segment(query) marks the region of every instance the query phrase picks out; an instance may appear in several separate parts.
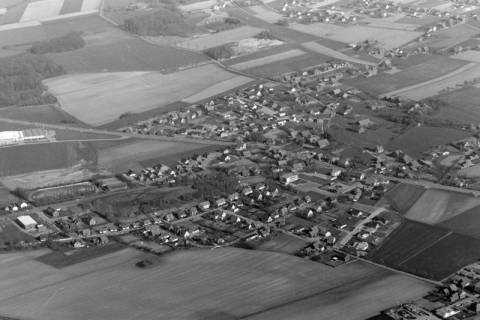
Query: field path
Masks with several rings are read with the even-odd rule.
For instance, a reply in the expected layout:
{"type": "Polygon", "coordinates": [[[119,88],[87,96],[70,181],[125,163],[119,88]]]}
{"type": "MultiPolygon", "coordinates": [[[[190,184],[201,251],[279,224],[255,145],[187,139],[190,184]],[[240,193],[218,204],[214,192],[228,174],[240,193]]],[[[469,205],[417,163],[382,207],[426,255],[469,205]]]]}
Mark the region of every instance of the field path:
{"type": "MultiPolygon", "coordinates": [[[[444,81],[466,72],[470,71],[472,69],[477,68],[480,64],[472,62],[473,63],[469,63],[454,71],[444,75],[431,80],[426,81],[418,84],[405,87],[401,89],[395,90],[381,95],[381,97],[394,96],[405,96],[409,97],[413,91],[416,90],[439,84],[444,81]]],[[[480,73],[477,75],[480,76],[480,73]]]]}

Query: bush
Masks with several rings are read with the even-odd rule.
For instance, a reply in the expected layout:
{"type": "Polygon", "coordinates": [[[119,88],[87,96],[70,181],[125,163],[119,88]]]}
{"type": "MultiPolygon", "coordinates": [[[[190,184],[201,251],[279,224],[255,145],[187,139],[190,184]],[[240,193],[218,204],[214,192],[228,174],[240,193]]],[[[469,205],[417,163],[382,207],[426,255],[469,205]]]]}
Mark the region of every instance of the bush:
{"type": "Polygon", "coordinates": [[[36,42],[38,43],[33,44],[29,51],[34,54],[40,54],[56,52],[64,52],[79,49],[85,46],[85,42],[80,33],[76,32],[70,32],[64,36],[44,41],[36,42]]]}
{"type": "Polygon", "coordinates": [[[205,52],[205,54],[212,58],[217,60],[222,59],[227,59],[233,56],[234,52],[232,48],[228,45],[223,45],[209,49],[205,52]]]}

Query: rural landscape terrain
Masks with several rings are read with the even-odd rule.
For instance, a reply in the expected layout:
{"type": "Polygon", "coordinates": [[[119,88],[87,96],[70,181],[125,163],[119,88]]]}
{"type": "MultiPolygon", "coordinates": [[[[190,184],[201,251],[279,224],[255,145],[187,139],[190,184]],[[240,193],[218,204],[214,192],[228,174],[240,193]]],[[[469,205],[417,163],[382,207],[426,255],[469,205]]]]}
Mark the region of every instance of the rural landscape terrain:
{"type": "Polygon", "coordinates": [[[164,320],[399,320],[480,319],[480,0],[0,0],[0,320],[121,320],[126,319],[164,320]]]}

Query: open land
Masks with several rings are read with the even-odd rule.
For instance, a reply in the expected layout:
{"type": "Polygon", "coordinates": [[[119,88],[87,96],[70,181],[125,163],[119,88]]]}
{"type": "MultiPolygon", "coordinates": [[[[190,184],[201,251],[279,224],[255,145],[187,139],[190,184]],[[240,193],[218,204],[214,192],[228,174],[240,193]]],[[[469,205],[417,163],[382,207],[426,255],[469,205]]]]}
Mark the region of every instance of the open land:
{"type": "Polygon", "coordinates": [[[291,58],[294,58],[305,54],[305,52],[297,49],[293,49],[288,51],[268,56],[239,63],[229,66],[239,70],[244,70],[261,66],[268,64],[273,63],[291,58]]]}
{"type": "Polygon", "coordinates": [[[455,55],[454,57],[457,59],[463,60],[480,63],[480,51],[474,50],[467,50],[455,55]]]}
{"type": "Polygon", "coordinates": [[[206,99],[219,94],[230,90],[247,84],[253,81],[252,79],[244,76],[239,76],[229,79],[225,80],[219,83],[213,85],[191,96],[184,98],[182,101],[189,103],[195,103],[206,99]]]}
{"type": "Polygon", "coordinates": [[[386,94],[388,92],[440,77],[456,71],[467,63],[463,61],[441,56],[435,56],[419,64],[411,65],[392,75],[385,73],[367,78],[360,78],[344,81],[348,84],[375,95],[386,94]]]}
{"type": "Polygon", "coordinates": [[[455,232],[476,238],[480,238],[480,206],[476,206],[463,212],[448,219],[446,219],[439,223],[438,226],[449,229],[455,232]]]}
{"type": "Polygon", "coordinates": [[[274,23],[284,18],[283,16],[271,10],[269,10],[264,7],[260,5],[255,5],[257,6],[252,6],[248,8],[253,11],[257,17],[269,23],[274,23]]]}
{"type": "Polygon", "coordinates": [[[207,0],[205,1],[200,1],[187,4],[179,6],[179,9],[186,12],[194,11],[198,11],[210,9],[212,7],[216,4],[216,1],[214,0],[207,0]]]}
{"type": "Polygon", "coordinates": [[[43,0],[41,1],[31,2],[26,8],[20,20],[22,22],[36,20],[40,20],[53,17],[59,15],[63,5],[63,0],[43,0]]]}
{"type": "Polygon", "coordinates": [[[210,48],[216,47],[221,45],[238,41],[243,39],[250,38],[262,31],[261,29],[253,27],[247,26],[243,26],[241,27],[216,33],[199,36],[194,37],[188,40],[176,44],[180,47],[192,50],[199,51],[203,51],[210,48]]]}
{"type": "MultiPolygon", "coordinates": [[[[126,71],[149,71],[154,70],[163,71],[174,70],[180,67],[190,66],[198,64],[207,60],[205,56],[176,48],[168,46],[153,45],[137,38],[125,38],[115,42],[106,43],[94,40],[90,37],[92,44],[89,44],[87,37],[87,46],[78,50],[60,53],[48,54],[50,58],[65,69],[69,73],[83,72],[126,71]],[[110,54],[115,51],[114,55],[110,54]]],[[[108,32],[99,36],[106,38],[110,36],[112,32],[108,32]]]]}
{"type": "Polygon", "coordinates": [[[88,143],[76,142],[52,143],[25,145],[2,148],[0,148],[0,175],[3,176],[15,175],[38,171],[66,168],[83,163],[92,165],[96,164],[96,152],[88,143]]]}
{"type": "Polygon", "coordinates": [[[304,47],[315,52],[319,53],[323,55],[330,56],[334,58],[346,61],[353,63],[365,65],[378,65],[375,63],[371,62],[349,56],[341,52],[333,50],[326,46],[320,44],[316,42],[309,42],[302,44],[304,47]]]}
{"type": "Polygon", "coordinates": [[[278,233],[280,234],[275,235],[267,241],[263,242],[258,246],[255,247],[255,250],[276,252],[289,254],[293,254],[297,252],[301,249],[306,245],[304,241],[293,237],[283,233],[278,233]]]}
{"type": "Polygon", "coordinates": [[[459,44],[466,41],[475,35],[479,33],[478,29],[467,24],[457,24],[459,25],[440,31],[431,39],[421,43],[422,47],[426,45],[430,47],[439,49],[444,48],[449,48],[459,44]]]}
{"type": "Polygon", "coordinates": [[[394,210],[398,211],[400,213],[406,213],[410,208],[421,196],[425,192],[425,188],[421,186],[410,184],[400,183],[395,186],[385,194],[385,197],[388,201],[394,210]]]}
{"type": "MultiPolygon", "coordinates": [[[[282,254],[228,248],[212,250],[183,251],[165,256],[158,265],[147,269],[139,269],[133,265],[145,255],[130,249],[119,251],[107,256],[91,260],[59,270],[43,264],[20,253],[3,258],[0,277],[2,290],[0,312],[5,315],[25,318],[74,320],[92,316],[104,319],[125,319],[129,318],[158,319],[226,319],[250,316],[265,319],[271,318],[264,311],[274,312],[286,304],[291,303],[289,310],[300,310],[302,304],[315,308],[321,307],[328,311],[322,319],[328,319],[334,309],[341,310],[348,305],[350,310],[348,320],[373,315],[377,310],[388,306],[398,299],[410,299],[418,297],[430,289],[430,285],[362,263],[352,263],[334,269],[323,265],[282,254]],[[19,269],[8,267],[16,264],[22,265],[19,269]],[[142,293],[131,296],[131,290],[142,293]],[[90,292],[87,297],[82,292],[90,292]],[[23,274],[22,270],[31,270],[23,274]]],[[[297,311],[287,319],[305,319],[297,311]]]]}
{"type": "Polygon", "coordinates": [[[395,138],[385,146],[390,150],[402,150],[409,155],[413,157],[419,157],[422,153],[427,151],[434,146],[447,144],[454,141],[462,139],[468,136],[468,132],[456,129],[437,127],[419,126],[421,127],[413,127],[409,129],[403,134],[395,138]]]}
{"type": "Polygon", "coordinates": [[[390,267],[398,269],[424,277],[436,280],[441,280],[453,273],[462,267],[477,260],[480,253],[480,240],[453,233],[451,231],[406,220],[385,241],[380,247],[372,252],[370,256],[373,261],[384,264],[390,267]]]}
{"type": "Polygon", "coordinates": [[[290,28],[302,32],[343,42],[347,44],[356,43],[367,40],[377,40],[384,48],[389,49],[400,47],[420,36],[422,32],[389,29],[385,28],[377,28],[365,26],[344,27],[331,24],[323,23],[301,24],[295,23],[290,25],[290,28]]]}
{"type": "Polygon", "coordinates": [[[422,195],[408,211],[405,216],[409,219],[429,224],[436,224],[449,219],[477,206],[480,205],[480,198],[474,197],[468,194],[450,191],[447,191],[435,189],[427,189],[422,195]]]}
{"type": "Polygon", "coordinates": [[[82,6],[83,0],[64,0],[63,6],[60,12],[60,14],[68,14],[80,11],[82,6]]]}
{"type": "Polygon", "coordinates": [[[63,108],[69,113],[82,121],[95,126],[99,126],[118,119],[120,115],[130,112],[142,112],[175,102],[200,92],[219,82],[231,79],[236,76],[212,64],[210,64],[168,74],[163,74],[156,72],[128,72],[106,73],[95,73],[64,76],[46,80],[45,83],[49,89],[59,100],[63,108]]]}
{"type": "Polygon", "coordinates": [[[435,116],[436,118],[447,119],[464,123],[480,123],[480,109],[478,108],[480,99],[480,88],[473,86],[454,91],[453,91],[433,97],[431,98],[447,103],[447,106],[441,108],[435,116]]]}
{"type": "MultiPolygon", "coordinates": [[[[42,106],[20,107],[12,107],[0,108],[0,118],[6,118],[16,120],[35,122],[39,123],[56,124],[56,125],[67,124],[70,126],[85,127],[86,125],[82,123],[64,111],[55,106],[51,105],[44,105],[42,106]]],[[[0,129],[2,124],[4,123],[0,123],[0,129]]]]}
{"type": "Polygon", "coordinates": [[[159,141],[137,140],[132,139],[126,141],[99,143],[94,143],[98,148],[98,167],[118,172],[123,172],[129,169],[141,167],[137,162],[155,159],[155,164],[162,163],[162,159],[168,159],[173,156],[178,160],[179,154],[196,150],[202,150],[205,146],[196,144],[159,141]]]}
{"type": "Polygon", "coordinates": [[[474,63],[470,63],[456,70],[437,78],[424,82],[397,90],[386,93],[383,96],[401,96],[408,99],[415,100],[419,100],[434,96],[446,89],[451,89],[463,84],[468,81],[475,80],[480,78],[480,64],[474,63]]]}

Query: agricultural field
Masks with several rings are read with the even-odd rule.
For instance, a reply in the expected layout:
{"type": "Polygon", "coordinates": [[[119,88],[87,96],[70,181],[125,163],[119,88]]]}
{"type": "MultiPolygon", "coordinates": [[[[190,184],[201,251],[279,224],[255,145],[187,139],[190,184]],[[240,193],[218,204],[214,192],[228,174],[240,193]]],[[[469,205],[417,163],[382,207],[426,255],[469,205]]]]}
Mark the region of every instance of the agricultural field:
{"type": "Polygon", "coordinates": [[[62,66],[67,73],[94,72],[143,71],[151,71],[156,70],[164,72],[172,71],[182,67],[195,65],[207,61],[205,56],[184,50],[164,45],[163,46],[150,44],[140,39],[124,35],[116,41],[111,41],[112,32],[105,32],[94,36],[86,37],[87,46],[78,50],[60,53],[52,53],[47,55],[56,63],[62,66]],[[115,51],[114,55],[110,54],[115,51]]]}
{"type": "Polygon", "coordinates": [[[394,138],[385,147],[389,150],[402,150],[407,154],[415,158],[420,156],[431,148],[438,145],[444,145],[454,141],[468,137],[470,134],[466,131],[451,128],[435,127],[422,126],[418,127],[413,127],[409,129],[403,134],[394,138]]]}
{"type": "Polygon", "coordinates": [[[17,175],[31,172],[56,169],[72,167],[81,163],[85,165],[96,165],[96,152],[88,143],[72,142],[68,143],[58,143],[36,144],[0,148],[0,176],[6,176],[17,175]]]}
{"type": "Polygon", "coordinates": [[[58,99],[64,110],[80,120],[91,125],[100,126],[116,120],[123,114],[147,111],[156,108],[170,104],[198,93],[216,84],[239,76],[230,73],[213,64],[209,64],[168,74],[162,74],[158,72],[140,72],[93,73],[70,75],[49,79],[44,82],[49,89],[58,99]]]}
{"type": "Polygon", "coordinates": [[[480,51],[474,50],[469,50],[465,51],[455,55],[454,58],[462,60],[464,60],[472,62],[480,63],[480,51]]]}
{"type": "Polygon", "coordinates": [[[30,2],[26,8],[19,22],[33,21],[37,21],[58,16],[63,6],[63,0],[40,0],[38,1],[30,2]]]}
{"type": "Polygon", "coordinates": [[[284,18],[283,16],[271,10],[266,9],[265,7],[260,5],[255,5],[257,6],[250,6],[248,9],[252,11],[258,18],[272,24],[284,18]]]}
{"type": "Polygon", "coordinates": [[[431,56],[428,60],[417,63],[414,59],[411,65],[406,61],[402,63],[405,64],[405,68],[399,67],[401,71],[393,74],[382,73],[372,77],[366,78],[359,78],[348,80],[344,82],[375,95],[386,94],[389,92],[409,86],[421,83],[425,81],[437,78],[455,71],[467,64],[467,62],[442,56],[431,56]]]}
{"type": "Polygon", "coordinates": [[[399,30],[384,28],[378,28],[366,26],[359,26],[359,25],[347,27],[339,26],[333,24],[321,23],[303,24],[293,23],[289,26],[294,30],[346,43],[347,44],[356,43],[367,40],[377,40],[383,48],[390,49],[400,47],[412,41],[417,38],[422,34],[422,32],[399,30]]]}
{"type": "Polygon", "coordinates": [[[429,284],[358,262],[333,268],[287,255],[230,248],[211,250],[193,250],[177,252],[164,256],[156,267],[145,269],[136,268],[134,264],[147,256],[131,249],[127,249],[58,270],[34,260],[22,253],[8,255],[1,263],[0,279],[9,279],[0,283],[0,313],[12,317],[57,320],[72,320],[97,317],[107,320],[132,318],[157,319],[161,309],[163,319],[220,319],[249,318],[274,319],[269,313],[288,312],[283,319],[305,319],[299,310],[306,309],[313,313],[313,309],[324,308],[320,319],[331,319],[333,309],[345,311],[341,319],[350,320],[363,319],[403,299],[408,300],[417,298],[432,288],[429,284]],[[133,296],[129,293],[133,290],[142,293],[133,296]],[[89,292],[88,298],[82,293],[89,292]],[[60,290],[62,294],[53,294],[60,290]],[[17,264],[22,267],[14,268],[17,264]]]}
{"type": "Polygon", "coordinates": [[[273,63],[297,57],[306,54],[306,52],[298,49],[293,49],[288,51],[268,56],[239,63],[231,65],[232,68],[239,70],[245,70],[254,68],[273,63]]]}
{"type": "Polygon", "coordinates": [[[0,18],[0,25],[16,23],[19,22],[25,10],[29,3],[29,1],[25,0],[18,0],[16,1],[12,1],[9,3],[2,3],[1,6],[5,8],[7,8],[7,12],[3,15],[0,18]]]}
{"type": "Polygon", "coordinates": [[[229,43],[236,42],[243,39],[250,38],[257,34],[263,30],[258,28],[249,26],[243,26],[234,29],[211,34],[197,36],[181,42],[177,43],[177,46],[187,49],[197,51],[203,51],[207,49],[219,46],[225,44],[229,43]]]}
{"type": "Polygon", "coordinates": [[[64,0],[64,2],[60,12],[61,15],[65,14],[69,14],[81,11],[83,0],[64,0]]]}
{"type": "Polygon", "coordinates": [[[174,157],[178,160],[178,155],[187,152],[191,152],[195,150],[201,150],[206,146],[200,144],[145,140],[139,140],[129,139],[131,140],[112,142],[98,142],[92,143],[98,147],[98,167],[120,173],[129,169],[142,168],[139,162],[155,159],[157,164],[170,157],[174,157]]]}
{"type": "Polygon", "coordinates": [[[437,226],[451,230],[457,233],[469,236],[476,238],[480,238],[480,206],[476,206],[448,219],[446,219],[437,224],[439,225],[437,226]]]}
{"type": "Polygon", "coordinates": [[[395,210],[402,214],[407,212],[411,207],[422,195],[426,190],[424,187],[416,185],[403,183],[399,183],[391,189],[385,194],[385,198],[392,207],[395,210]]]}
{"type": "Polygon", "coordinates": [[[480,198],[473,197],[470,194],[436,189],[427,189],[411,208],[406,212],[405,217],[409,219],[428,224],[437,224],[443,221],[450,219],[479,205],[480,205],[480,198]]]}
{"type": "Polygon", "coordinates": [[[463,86],[466,82],[479,79],[480,77],[480,64],[476,63],[470,63],[454,71],[437,78],[411,86],[406,87],[401,89],[385,93],[384,96],[401,96],[408,99],[415,100],[419,100],[434,96],[448,89],[454,89],[463,86]]]}
{"type": "Polygon", "coordinates": [[[449,48],[457,45],[468,40],[479,33],[479,30],[476,28],[467,24],[459,24],[455,26],[435,33],[431,39],[421,42],[421,46],[428,46],[432,48],[438,49],[445,48],[449,48]]]}
{"type": "Polygon", "coordinates": [[[332,49],[319,43],[315,42],[308,42],[301,45],[305,46],[304,47],[315,52],[319,53],[323,55],[329,56],[333,58],[342,60],[357,64],[367,65],[371,65],[374,66],[378,64],[368,61],[349,56],[341,52],[332,49]]]}
{"type": "Polygon", "coordinates": [[[370,253],[370,259],[378,263],[384,264],[390,267],[431,279],[440,280],[455,272],[462,267],[478,259],[480,255],[480,241],[475,239],[456,234],[447,230],[419,223],[413,221],[405,220],[385,241],[380,247],[370,253]]]}
{"type": "Polygon", "coordinates": [[[448,106],[440,108],[440,110],[435,114],[435,118],[446,119],[463,123],[480,123],[480,111],[478,107],[478,103],[480,100],[480,87],[472,86],[453,91],[433,97],[432,98],[448,104],[448,106]]]}
{"type": "Polygon", "coordinates": [[[182,101],[189,103],[196,103],[211,97],[238,87],[243,86],[252,82],[252,79],[244,76],[238,76],[232,78],[213,85],[193,95],[183,99],[182,101]]]}
{"type": "Polygon", "coordinates": [[[200,1],[187,4],[179,6],[179,9],[185,12],[198,11],[202,11],[210,9],[217,3],[215,0],[206,0],[204,1],[200,1]]]}

